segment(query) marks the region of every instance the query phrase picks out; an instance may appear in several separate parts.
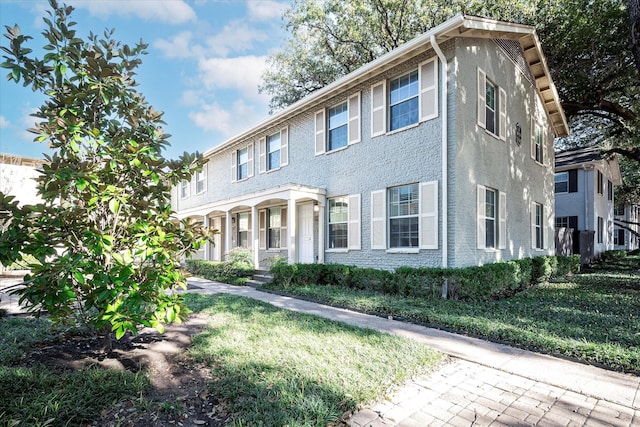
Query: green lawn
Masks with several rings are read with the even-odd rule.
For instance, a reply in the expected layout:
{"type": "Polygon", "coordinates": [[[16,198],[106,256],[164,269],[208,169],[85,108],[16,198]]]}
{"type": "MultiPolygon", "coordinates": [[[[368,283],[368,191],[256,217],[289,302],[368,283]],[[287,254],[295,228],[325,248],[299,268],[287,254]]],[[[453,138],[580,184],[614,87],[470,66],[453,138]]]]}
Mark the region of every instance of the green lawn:
{"type": "MultiPolygon", "coordinates": [[[[615,369],[640,373],[640,257],[635,256],[608,266],[600,265],[596,270],[532,288],[507,299],[487,302],[468,302],[436,299],[418,299],[343,288],[339,286],[320,286],[290,287],[286,289],[288,293],[327,303],[431,325],[490,339],[545,353],[573,357],[586,362],[602,365],[615,369]]],[[[272,289],[278,289],[277,285],[268,285],[272,289]]]]}
{"type": "Polygon", "coordinates": [[[203,311],[211,316],[212,321],[204,332],[195,337],[190,353],[191,357],[210,366],[217,380],[210,385],[210,390],[227,403],[234,414],[234,425],[269,426],[325,426],[338,420],[345,412],[355,409],[357,405],[381,397],[391,386],[400,384],[415,374],[429,371],[441,360],[442,355],[412,341],[315,317],[276,308],[268,304],[240,297],[225,295],[188,295],[188,305],[195,311],[203,311]]]}

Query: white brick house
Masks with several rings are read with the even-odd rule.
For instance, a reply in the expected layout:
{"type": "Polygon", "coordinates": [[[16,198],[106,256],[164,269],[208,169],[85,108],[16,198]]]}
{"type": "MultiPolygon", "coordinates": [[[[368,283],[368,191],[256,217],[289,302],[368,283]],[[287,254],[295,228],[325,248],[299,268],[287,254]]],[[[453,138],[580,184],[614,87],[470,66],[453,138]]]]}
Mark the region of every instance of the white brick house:
{"type": "Polygon", "coordinates": [[[230,249],[240,246],[252,249],[256,266],[265,266],[274,255],[286,257],[289,262],[329,262],[390,269],[400,266],[463,266],[554,253],[554,137],[568,134],[568,126],[533,27],[459,15],[204,153],[209,161],[203,172],[174,190],[173,205],[179,217],[201,221],[221,231],[214,245],[208,245],[198,257],[220,261],[230,249]]]}

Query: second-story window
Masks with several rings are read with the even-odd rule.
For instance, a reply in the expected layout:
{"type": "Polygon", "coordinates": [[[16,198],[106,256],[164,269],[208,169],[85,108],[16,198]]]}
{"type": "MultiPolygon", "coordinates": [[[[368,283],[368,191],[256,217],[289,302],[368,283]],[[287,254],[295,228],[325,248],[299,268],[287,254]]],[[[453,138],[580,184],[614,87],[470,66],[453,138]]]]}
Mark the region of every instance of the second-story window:
{"type": "Polygon", "coordinates": [[[344,102],[328,110],[328,151],[335,150],[347,146],[348,142],[348,115],[347,102],[344,102]]]}
{"type": "Polygon", "coordinates": [[[604,194],[604,177],[602,173],[598,169],[597,172],[597,193],[600,194],[604,194]]]}
{"type": "Polygon", "coordinates": [[[418,77],[418,70],[414,71],[390,81],[390,101],[389,105],[390,125],[390,131],[402,128],[413,124],[418,123],[419,108],[418,103],[419,88],[418,77]]]}
{"type": "Polygon", "coordinates": [[[497,101],[496,86],[492,82],[487,79],[485,86],[485,104],[486,126],[486,130],[494,134],[497,134],[496,130],[497,128],[496,101],[497,101]]]}
{"type": "Polygon", "coordinates": [[[249,173],[248,164],[249,158],[248,147],[243,148],[237,151],[237,179],[239,180],[244,179],[248,177],[248,171],[249,173]]]}
{"type": "Polygon", "coordinates": [[[189,181],[183,180],[180,184],[180,198],[185,198],[189,197],[189,181]]]}
{"type": "Polygon", "coordinates": [[[482,70],[478,69],[478,89],[477,119],[478,125],[494,136],[502,140],[506,140],[506,106],[507,102],[506,95],[506,91],[495,82],[489,79],[486,73],[482,70]]]}
{"type": "Polygon", "coordinates": [[[267,170],[271,170],[279,168],[281,165],[280,159],[281,147],[281,140],[280,131],[278,133],[268,136],[266,141],[267,147],[267,170]]]}
{"type": "Polygon", "coordinates": [[[555,193],[566,193],[568,192],[569,180],[569,176],[568,172],[559,172],[555,174],[555,193]]]}
{"type": "Polygon", "coordinates": [[[531,145],[532,143],[531,152],[531,156],[536,162],[540,164],[544,164],[544,144],[542,132],[542,128],[533,118],[530,125],[532,126],[531,133],[531,145]]]}
{"type": "Polygon", "coordinates": [[[202,193],[202,192],[206,191],[207,187],[207,167],[206,163],[203,167],[202,171],[196,173],[195,178],[196,176],[196,194],[202,193]]]}

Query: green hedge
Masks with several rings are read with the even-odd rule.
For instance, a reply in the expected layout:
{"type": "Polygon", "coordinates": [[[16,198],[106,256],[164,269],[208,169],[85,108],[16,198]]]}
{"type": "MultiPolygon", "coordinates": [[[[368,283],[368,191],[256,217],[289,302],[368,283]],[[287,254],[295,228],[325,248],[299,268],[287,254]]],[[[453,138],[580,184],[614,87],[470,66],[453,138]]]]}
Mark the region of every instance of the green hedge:
{"type": "Polygon", "coordinates": [[[560,276],[578,272],[580,265],[580,255],[565,257],[546,256],[529,259],[513,260],[485,265],[462,268],[423,268],[401,267],[392,272],[381,270],[336,264],[295,264],[289,265],[284,262],[275,263],[271,269],[274,284],[285,287],[314,284],[319,285],[339,285],[347,288],[371,290],[384,293],[420,298],[439,297],[444,293],[451,299],[472,300],[487,300],[504,298],[538,283],[544,283],[554,276],[560,276]]]}
{"type": "Polygon", "coordinates": [[[246,265],[235,262],[230,262],[226,261],[222,262],[198,260],[186,260],[186,270],[195,276],[201,277],[210,280],[239,285],[245,284],[248,279],[254,275],[254,268],[246,265]]]}

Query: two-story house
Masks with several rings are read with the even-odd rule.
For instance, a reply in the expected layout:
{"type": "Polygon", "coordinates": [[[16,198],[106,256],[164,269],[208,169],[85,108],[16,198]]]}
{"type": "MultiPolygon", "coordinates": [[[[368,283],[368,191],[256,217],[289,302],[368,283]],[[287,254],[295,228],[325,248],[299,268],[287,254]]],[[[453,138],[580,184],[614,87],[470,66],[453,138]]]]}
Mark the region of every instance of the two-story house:
{"type": "MultiPolygon", "coordinates": [[[[593,236],[593,246],[582,244],[582,255],[590,257],[614,248],[614,186],[622,184],[619,164],[616,156],[606,158],[598,147],[586,147],[566,150],[556,153],[555,164],[555,199],[556,209],[555,224],[557,228],[567,227],[577,231],[590,232],[593,236]],[[584,253],[585,246],[589,248],[589,254],[584,253]]],[[[590,240],[589,233],[582,233],[580,238],[590,240]]],[[[574,244],[574,252],[578,254],[579,241],[574,244]]]]}
{"type": "Polygon", "coordinates": [[[201,258],[219,260],[234,247],[252,248],[256,266],[266,267],[274,256],[286,257],[290,263],[337,263],[390,269],[400,266],[465,266],[554,253],[553,137],[567,135],[568,127],[538,39],[533,27],[466,16],[457,16],[427,32],[204,153],[209,161],[202,173],[175,189],[173,205],[180,218],[190,218],[221,230],[217,241],[204,249],[201,258]]]}

